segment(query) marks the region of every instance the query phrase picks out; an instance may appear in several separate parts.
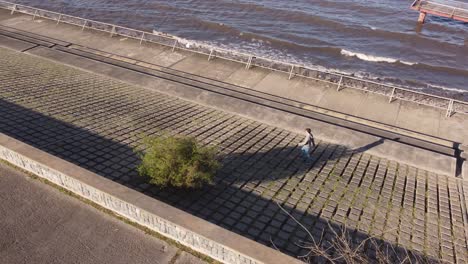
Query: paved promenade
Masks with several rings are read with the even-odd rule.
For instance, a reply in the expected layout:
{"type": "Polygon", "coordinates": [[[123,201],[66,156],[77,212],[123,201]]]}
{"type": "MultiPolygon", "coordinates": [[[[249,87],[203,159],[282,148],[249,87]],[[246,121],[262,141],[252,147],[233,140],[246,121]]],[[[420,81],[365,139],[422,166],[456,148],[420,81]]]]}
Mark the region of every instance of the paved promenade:
{"type": "Polygon", "coordinates": [[[167,243],[149,235],[63,193],[56,189],[0,163],[0,216],[0,263],[117,263],[121,263],[200,264],[204,262],[185,252],[167,243]]]}
{"type": "Polygon", "coordinates": [[[110,38],[108,33],[101,33],[86,29],[82,31],[80,27],[61,24],[57,25],[55,21],[37,18],[33,22],[31,16],[18,14],[12,16],[8,10],[0,10],[0,25],[4,25],[9,27],[34,33],[73,43],[73,48],[81,49],[85,48],[102,51],[105,56],[148,67],[160,68],[165,67],[205,77],[211,79],[247,88],[253,91],[282,97],[300,102],[314,111],[384,129],[392,129],[400,133],[423,138],[429,136],[452,141],[468,145],[468,128],[467,115],[456,114],[450,118],[446,118],[446,110],[433,108],[398,100],[389,103],[387,97],[350,89],[343,89],[338,92],[336,85],[297,77],[288,80],[288,75],[259,68],[245,69],[245,65],[213,58],[209,62],[207,57],[179,50],[172,51],[172,48],[143,42],[141,46],[139,41],[121,37],[110,38]]]}
{"type": "MultiPolygon", "coordinates": [[[[295,242],[312,240],[306,232],[280,209],[279,204],[312,232],[315,241],[325,247],[333,235],[328,223],[334,228],[345,227],[355,244],[369,236],[375,236],[383,243],[390,243],[409,250],[413,253],[435,257],[451,262],[467,262],[466,199],[468,195],[468,182],[440,175],[370,155],[364,152],[380,142],[354,149],[321,141],[313,153],[313,163],[303,163],[296,144],[302,140],[301,135],[142,88],[132,86],[35,57],[0,48],[0,132],[4,133],[106,177],[168,203],[228,229],[270,246],[274,245],[290,255],[297,256],[306,253],[295,242]],[[143,137],[162,131],[197,137],[202,143],[219,145],[223,166],[216,177],[215,184],[198,191],[187,192],[169,189],[161,190],[150,186],[134,171],[139,158],[133,153],[143,137]]],[[[373,250],[370,246],[367,251],[371,257],[373,250]]]]}

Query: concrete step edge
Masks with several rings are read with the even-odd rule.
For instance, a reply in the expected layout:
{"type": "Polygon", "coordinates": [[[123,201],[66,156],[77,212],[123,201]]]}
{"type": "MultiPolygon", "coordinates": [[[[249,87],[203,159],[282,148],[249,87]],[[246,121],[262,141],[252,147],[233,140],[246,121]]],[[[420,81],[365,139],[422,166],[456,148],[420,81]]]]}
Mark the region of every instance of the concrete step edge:
{"type": "MultiPolygon", "coordinates": [[[[294,101],[284,98],[280,98],[282,99],[290,104],[294,104],[306,110],[314,111],[326,115],[373,127],[380,129],[388,130],[400,134],[426,141],[446,147],[453,148],[454,142],[452,141],[436,137],[397,127],[350,115],[345,114],[335,111],[311,105],[307,105],[302,103],[295,103],[294,101]]],[[[92,53],[96,55],[117,60],[151,69],[177,71],[168,68],[138,60],[118,55],[103,51],[96,50],[78,45],[71,45],[70,48],[92,53]]],[[[227,85],[246,90],[250,90],[255,93],[260,94],[269,95],[262,93],[243,87],[241,87],[215,80],[209,80],[209,81],[218,83],[218,85],[227,85]]],[[[208,79],[201,76],[195,76],[188,73],[183,73],[187,75],[191,75],[192,78],[197,79],[197,78],[206,80],[208,79]]]]}
{"type": "MultiPolygon", "coordinates": [[[[329,116],[328,121],[324,121],[327,119],[322,119],[322,121],[332,123],[336,125],[344,126],[348,128],[355,129],[362,132],[380,136],[390,139],[440,153],[451,156],[455,156],[455,150],[452,148],[454,144],[453,141],[450,147],[432,142],[423,140],[400,134],[380,128],[364,125],[366,124],[356,123],[363,126],[359,128],[350,126],[349,125],[352,121],[331,116],[325,115],[324,116],[329,116]],[[410,142],[415,140],[418,142],[410,142]]],[[[154,69],[151,69],[137,65],[137,64],[116,60],[112,57],[103,57],[99,55],[94,55],[102,58],[89,57],[85,55],[85,57],[120,67],[123,67],[131,69],[137,69],[136,67],[146,68],[147,72],[151,74],[154,69]]],[[[284,109],[291,108],[287,111],[292,111],[302,115],[307,115],[311,113],[316,113],[316,112],[303,107],[293,106],[274,101],[271,103],[266,103],[270,106],[275,105],[280,108],[282,104],[284,109]],[[298,108],[303,110],[293,110],[298,108]]],[[[57,47],[55,49],[73,54],[79,56],[83,55],[80,51],[76,52],[67,48],[57,47]]],[[[316,117],[323,115],[323,114],[317,112],[316,117]]],[[[229,93],[223,93],[228,96],[229,96],[229,93]]],[[[223,89],[223,87],[218,87],[219,89],[223,89]]],[[[185,78],[184,76],[179,78],[185,78]]],[[[258,98],[260,101],[262,98],[258,98]]]]}
{"type": "Polygon", "coordinates": [[[249,264],[272,263],[284,263],[299,264],[303,262],[271,248],[222,228],[146,195],[103,177],[8,136],[0,132],[0,159],[4,160],[31,173],[48,180],[82,197],[98,204],[137,223],[147,227],[182,244],[224,263],[245,263],[249,264]]]}

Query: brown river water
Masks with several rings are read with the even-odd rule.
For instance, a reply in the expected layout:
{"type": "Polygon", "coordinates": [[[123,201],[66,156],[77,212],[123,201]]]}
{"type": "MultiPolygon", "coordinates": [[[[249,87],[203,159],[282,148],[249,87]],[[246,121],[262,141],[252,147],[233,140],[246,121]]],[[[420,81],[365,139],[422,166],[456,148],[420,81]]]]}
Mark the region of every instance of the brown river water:
{"type": "Polygon", "coordinates": [[[96,20],[149,31],[155,30],[183,38],[190,42],[206,44],[255,54],[259,56],[305,65],[315,68],[338,72],[398,85],[429,92],[468,100],[468,24],[429,15],[423,27],[417,24],[418,13],[408,8],[413,1],[401,0],[216,0],[72,0],[20,0],[14,2],[96,20]]]}

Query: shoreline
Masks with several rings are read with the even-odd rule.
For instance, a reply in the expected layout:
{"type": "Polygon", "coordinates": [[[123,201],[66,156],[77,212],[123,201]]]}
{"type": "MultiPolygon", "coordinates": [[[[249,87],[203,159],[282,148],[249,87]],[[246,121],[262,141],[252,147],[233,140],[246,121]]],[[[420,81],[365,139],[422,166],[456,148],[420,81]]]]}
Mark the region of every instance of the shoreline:
{"type": "Polygon", "coordinates": [[[468,91],[464,92],[455,88],[441,88],[428,85],[426,88],[420,87],[412,87],[394,82],[382,81],[389,78],[380,77],[376,77],[376,79],[364,77],[358,77],[354,74],[345,73],[324,68],[318,65],[312,67],[269,58],[237,51],[233,49],[225,49],[195,41],[190,40],[173,35],[157,31],[149,32],[103,22],[89,20],[84,18],[58,13],[51,11],[12,3],[4,1],[0,1],[0,8],[4,8],[13,12],[17,12],[33,16],[33,20],[37,17],[74,25],[87,29],[108,32],[112,35],[119,35],[123,37],[133,38],[141,42],[151,42],[181,50],[207,55],[209,60],[212,58],[220,58],[245,64],[247,69],[251,67],[258,67],[283,72],[289,74],[290,78],[298,76],[299,77],[309,78],[340,86],[338,89],[343,88],[350,88],[383,95],[391,97],[392,93],[391,89],[395,88],[402,91],[401,95],[415,92],[411,96],[399,97],[395,97],[398,99],[406,100],[439,108],[447,108],[451,100],[459,101],[458,106],[453,109],[462,113],[468,114],[468,91]],[[339,81],[341,77],[348,79],[352,85],[348,85],[339,81]],[[427,100],[427,96],[441,97],[445,98],[431,98],[431,100],[427,100]]]}
{"type": "MultiPolygon", "coordinates": [[[[154,29],[161,32],[171,32],[166,36],[171,36],[186,44],[195,46],[204,45],[218,49],[232,50],[234,52],[250,54],[257,57],[262,57],[281,62],[288,65],[297,65],[315,70],[337,74],[343,74],[350,77],[357,77],[370,81],[377,81],[385,84],[464,101],[468,101],[468,88],[464,83],[464,78],[467,74],[467,64],[463,67],[447,57],[456,54],[463,54],[463,43],[457,44],[459,48],[444,45],[439,49],[457,50],[444,55],[441,59],[425,60],[424,56],[413,56],[404,50],[405,43],[402,47],[402,57],[393,50],[383,50],[379,48],[360,48],[346,43],[354,43],[353,39],[342,42],[313,42],[309,45],[305,43],[302,49],[301,42],[285,39],[280,36],[272,36],[263,33],[259,35],[235,28],[231,31],[217,31],[217,27],[228,28],[234,25],[206,21],[200,18],[203,23],[212,23],[214,28],[210,27],[198,29],[198,25],[194,27],[186,26],[187,30],[173,31],[157,22],[161,17],[155,18],[155,25],[151,24],[152,20],[146,16],[138,17],[134,20],[123,19],[127,16],[126,9],[121,10],[122,18],[113,14],[107,16],[104,9],[99,9],[90,14],[77,8],[83,8],[88,5],[66,5],[65,9],[61,9],[56,5],[51,5],[46,3],[38,4],[27,1],[21,1],[24,3],[78,16],[136,29],[150,31],[154,29]],[[438,87],[444,87],[445,91],[439,91],[438,87]],[[414,63],[414,67],[406,66],[414,63]],[[464,90],[460,93],[457,89],[464,90]]],[[[404,39],[411,37],[413,42],[423,44],[423,40],[431,41],[431,39],[419,38],[411,31],[408,36],[393,35],[399,32],[388,28],[390,36],[386,40],[390,43],[400,37],[404,39]]],[[[165,12],[161,6],[157,5],[147,12],[165,12]]],[[[116,2],[115,9],[120,10],[122,2],[116,2]]],[[[343,33],[330,31],[332,37],[343,33]]],[[[442,39],[441,45],[449,40],[442,39]]],[[[395,45],[394,49],[398,49],[400,45],[395,45]]],[[[135,4],[135,11],[140,8],[135,4]]],[[[187,19],[194,18],[187,14],[187,19]]],[[[130,2],[137,4],[138,0],[130,2]]],[[[185,29],[183,22],[180,26],[185,29]]],[[[178,9],[178,4],[173,6],[178,9]]],[[[315,27],[313,22],[311,27],[315,27]]],[[[375,41],[383,41],[379,39],[375,41]]]]}

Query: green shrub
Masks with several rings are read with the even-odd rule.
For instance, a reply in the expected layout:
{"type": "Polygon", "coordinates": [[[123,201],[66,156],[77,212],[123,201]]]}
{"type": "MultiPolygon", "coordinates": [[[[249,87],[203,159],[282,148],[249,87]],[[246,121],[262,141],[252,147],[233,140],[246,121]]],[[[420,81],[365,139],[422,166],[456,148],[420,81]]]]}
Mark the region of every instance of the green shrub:
{"type": "Polygon", "coordinates": [[[216,148],[200,146],[194,138],[171,136],[164,136],[145,138],[144,143],[145,151],[140,152],[141,162],[137,169],[140,175],[150,177],[150,183],[159,186],[164,187],[168,186],[182,188],[198,188],[208,183],[212,182],[216,172],[220,165],[215,156],[216,152],[216,148]]]}

